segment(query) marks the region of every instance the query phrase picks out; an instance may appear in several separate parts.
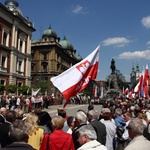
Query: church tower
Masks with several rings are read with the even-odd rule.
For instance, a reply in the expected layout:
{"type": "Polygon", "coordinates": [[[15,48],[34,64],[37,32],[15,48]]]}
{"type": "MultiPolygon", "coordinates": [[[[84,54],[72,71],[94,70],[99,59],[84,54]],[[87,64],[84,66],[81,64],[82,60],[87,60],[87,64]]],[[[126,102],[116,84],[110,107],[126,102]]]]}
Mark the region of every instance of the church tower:
{"type": "Polygon", "coordinates": [[[135,69],[134,64],[132,66],[132,71],[130,75],[130,80],[132,86],[139,78],[141,74],[139,69],[139,65],[137,60],[137,64],[135,69]]]}

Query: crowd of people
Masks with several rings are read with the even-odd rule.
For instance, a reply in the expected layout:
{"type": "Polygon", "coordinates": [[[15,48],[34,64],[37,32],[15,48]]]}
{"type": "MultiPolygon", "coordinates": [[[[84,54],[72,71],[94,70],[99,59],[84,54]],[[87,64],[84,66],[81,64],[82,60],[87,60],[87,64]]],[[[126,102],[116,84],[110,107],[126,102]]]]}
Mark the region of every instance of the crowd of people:
{"type": "Polygon", "coordinates": [[[150,150],[150,100],[142,98],[132,99],[120,99],[114,100],[107,100],[103,105],[101,111],[95,109],[93,104],[89,104],[86,110],[79,109],[74,116],[69,116],[64,108],[58,107],[56,115],[52,117],[47,111],[38,106],[34,106],[31,111],[25,109],[16,105],[12,109],[12,106],[7,108],[5,105],[1,105],[0,112],[0,146],[2,150],[15,150],[19,149],[24,150],[61,150],[108,150],[150,150]]]}
{"type": "Polygon", "coordinates": [[[27,113],[32,111],[33,109],[38,108],[44,108],[49,109],[47,108],[51,105],[55,105],[56,103],[55,99],[51,95],[43,96],[36,94],[38,95],[29,96],[31,95],[18,95],[20,96],[14,95],[9,95],[3,96],[5,95],[0,95],[0,107],[6,107],[10,110],[15,110],[13,109],[20,108],[23,112],[27,113]]]}

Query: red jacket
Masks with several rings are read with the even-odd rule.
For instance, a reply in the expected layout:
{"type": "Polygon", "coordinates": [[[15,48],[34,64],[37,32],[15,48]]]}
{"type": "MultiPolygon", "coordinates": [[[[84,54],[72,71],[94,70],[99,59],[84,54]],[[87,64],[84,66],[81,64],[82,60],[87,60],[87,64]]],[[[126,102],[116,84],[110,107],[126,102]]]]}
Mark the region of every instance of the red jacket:
{"type": "Polygon", "coordinates": [[[49,142],[47,142],[48,138],[48,134],[45,134],[43,140],[41,144],[41,146],[40,150],[70,150],[75,150],[74,145],[72,138],[72,135],[64,132],[63,130],[54,130],[54,132],[52,132],[49,136],[49,142]],[[48,149],[47,149],[47,145],[48,145],[48,149]]]}

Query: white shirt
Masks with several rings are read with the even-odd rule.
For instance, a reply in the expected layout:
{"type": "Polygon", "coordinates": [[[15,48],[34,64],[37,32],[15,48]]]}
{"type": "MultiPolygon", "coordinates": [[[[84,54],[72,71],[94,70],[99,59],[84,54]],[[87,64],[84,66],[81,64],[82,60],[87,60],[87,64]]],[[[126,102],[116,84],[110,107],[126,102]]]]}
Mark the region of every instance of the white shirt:
{"type": "Polygon", "coordinates": [[[93,140],[84,144],[76,150],[107,150],[107,149],[104,145],[100,145],[102,144],[98,142],[99,141],[93,140]]]}
{"type": "Polygon", "coordinates": [[[18,96],[16,104],[17,105],[19,106],[20,104],[20,98],[18,96]]]}
{"type": "Polygon", "coordinates": [[[129,124],[130,120],[129,119],[126,123],[125,130],[122,136],[123,139],[125,140],[129,139],[129,134],[127,129],[126,128],[129,124]]]}
{"type": "Polygon", "coordinates": [[[107,150],[113,150],[113,140],[116,134],[116,126],[114,121],[110,120],[103,120],[102,122],[106,127],[106,134],[107,132],[106,137],[106,142],[105,146],[107,147],[107,150]]]}

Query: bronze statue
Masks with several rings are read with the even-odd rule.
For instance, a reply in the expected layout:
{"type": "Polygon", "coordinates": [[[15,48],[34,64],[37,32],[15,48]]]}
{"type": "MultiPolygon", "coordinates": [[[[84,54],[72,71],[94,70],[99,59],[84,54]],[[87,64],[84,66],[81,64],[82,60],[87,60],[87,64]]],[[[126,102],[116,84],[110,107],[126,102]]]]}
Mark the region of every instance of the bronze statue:
{"type": "Polygon", "coordinates": [[[113,74],[115,74],[116,67],[115,66],[115,61],[116,60],[112,59],[110,69],[111,67],[112,73],[113,74]]]}

